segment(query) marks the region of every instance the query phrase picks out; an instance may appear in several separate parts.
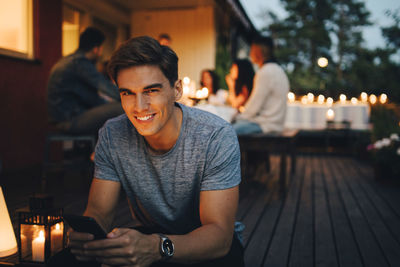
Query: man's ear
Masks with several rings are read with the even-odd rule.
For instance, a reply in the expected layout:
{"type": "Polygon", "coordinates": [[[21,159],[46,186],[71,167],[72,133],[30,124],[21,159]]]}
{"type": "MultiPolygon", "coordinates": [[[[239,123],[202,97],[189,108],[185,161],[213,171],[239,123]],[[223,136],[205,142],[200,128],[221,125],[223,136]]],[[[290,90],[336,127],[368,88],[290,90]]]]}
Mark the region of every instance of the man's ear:
{"type": "Polygon", "coordinates": [[[174,87],[175,95],[175,101],[178,101],[182,96],[183,89],[182,88],[182,82],[179,78],[175,83],[174,87]]]}

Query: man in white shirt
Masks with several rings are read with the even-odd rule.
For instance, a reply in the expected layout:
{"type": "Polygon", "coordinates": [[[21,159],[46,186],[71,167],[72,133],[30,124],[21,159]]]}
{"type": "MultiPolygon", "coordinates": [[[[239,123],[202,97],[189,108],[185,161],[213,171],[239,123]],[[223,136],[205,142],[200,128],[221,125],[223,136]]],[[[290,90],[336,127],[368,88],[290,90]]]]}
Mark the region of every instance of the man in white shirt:
{"type": "Polygon", "coordinates": [[[269,37],[259,37],[253,40],[250,51],[250,57],[252,62],[260,67],[255,75],[253,89],[249,98],[245,105],[244,111],[236,117],[236,120],[233,126],[238,135],[254,133],[282,132],[286,113],[286,100],[289,89],[289,82],[287,76],[284,71],[276,62],[274,55],[274,49],[273,40],[269,37]]]}

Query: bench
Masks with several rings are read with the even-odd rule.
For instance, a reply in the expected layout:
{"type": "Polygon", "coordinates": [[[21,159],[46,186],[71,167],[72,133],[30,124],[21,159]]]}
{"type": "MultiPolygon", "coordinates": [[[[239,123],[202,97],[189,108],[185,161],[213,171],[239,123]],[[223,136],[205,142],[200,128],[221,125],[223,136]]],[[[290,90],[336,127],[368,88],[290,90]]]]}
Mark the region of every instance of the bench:
{"type": "Polygon", "coordinates": [[[269,159],[269,153],[278,153],[280,157],[279,182],[281,191],[284,192],[286,185],[286,168],[287,156],[290,155],[291,159],[291,173],[294,173],[296,168],[296,140],[298,136],[299,130],[284,130],[283,132],[278,134],[268,133],[263,133],[243,135],[238,135],[241,153],[241,162],[242,174],[246,177],[248,165],[252,162],[248,162],[249,153],[254,152],[262,152],[266,159],[269,159]]]}

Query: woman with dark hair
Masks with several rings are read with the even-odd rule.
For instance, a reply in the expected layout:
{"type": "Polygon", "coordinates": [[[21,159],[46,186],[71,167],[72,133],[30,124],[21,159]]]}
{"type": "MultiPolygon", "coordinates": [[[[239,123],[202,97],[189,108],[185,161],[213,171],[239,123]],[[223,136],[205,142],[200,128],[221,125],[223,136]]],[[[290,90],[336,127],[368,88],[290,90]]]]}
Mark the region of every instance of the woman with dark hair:
{"type": "Polygon", "coordinates": [[[230,72],[226,77],[226,82],[228,86],[229,90],[229,94],[228,99],[232,107],[239,109],[245,104],[250,94],[253,87],[253,80],[255,73],[252,65],[250,61],[246,59],[238,59],[233,62],[231,67],[230,72]]]}
{"type": "Polygon", "coordinates": [[[201,78],[200,83],[201,87],[205,87],[209,90],[208,101],[211,104],[217,105],[221,105],[225,104],[227,96],[227,91],[222,89],[219,89],[219,79],[217,75],[214,71],[209,69],[206,69],[201,72],[201,78]]]}

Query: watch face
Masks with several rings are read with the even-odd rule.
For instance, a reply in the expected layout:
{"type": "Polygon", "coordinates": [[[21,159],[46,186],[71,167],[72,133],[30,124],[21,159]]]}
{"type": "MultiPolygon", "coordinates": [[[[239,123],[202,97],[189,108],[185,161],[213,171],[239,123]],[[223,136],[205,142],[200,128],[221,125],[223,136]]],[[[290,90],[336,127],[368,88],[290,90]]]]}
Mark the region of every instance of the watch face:
{"type": "Polygon", "coordinates": [[[165,256],[170,257],[173,255],[174,251],[174,246],[171,240],[169,239],[164,239],[163,242],[162,246],[163,248],[163,252],[165,256]]]}

